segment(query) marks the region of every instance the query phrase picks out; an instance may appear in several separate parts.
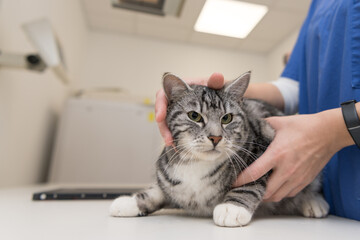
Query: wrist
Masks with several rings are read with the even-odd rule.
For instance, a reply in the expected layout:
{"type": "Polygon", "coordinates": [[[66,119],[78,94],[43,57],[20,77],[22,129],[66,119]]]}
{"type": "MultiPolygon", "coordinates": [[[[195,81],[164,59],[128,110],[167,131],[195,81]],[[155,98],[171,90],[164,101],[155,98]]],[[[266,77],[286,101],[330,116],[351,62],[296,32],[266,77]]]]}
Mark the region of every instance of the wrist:
{"type": "MultiPolygon", "coordinates": [[[[341,108],[338,108],[334,109],[328,110],[318,113],[321,117],[322,123],[326,128],[329,133],[329,136],[330,146],[337,151],[338,151],[345,147],[349,146],[354,145],[354,142],[346,126],[342,113],[341,108]]],[[[360,110],[360,105],[357,105],[358,111],[360,110]]]]}

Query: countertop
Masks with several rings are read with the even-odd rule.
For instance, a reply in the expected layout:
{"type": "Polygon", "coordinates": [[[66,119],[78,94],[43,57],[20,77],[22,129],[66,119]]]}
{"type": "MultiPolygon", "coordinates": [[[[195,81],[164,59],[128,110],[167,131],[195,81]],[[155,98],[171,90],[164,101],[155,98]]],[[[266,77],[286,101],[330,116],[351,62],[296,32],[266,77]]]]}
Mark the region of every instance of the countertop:
{"type": "Polygon", "coordinates": [[[162,210],[151,216],[131,218],[115,218],[109,216],[108,209],[112,200],[77,200],[55,201],[32,201],[32,193],[51,188],[50,186],[33,186],[31,187],[0,189],[0,239],[8,240],[19,239],[85,239],[89,240],[96,239],[142,239],[146,240],[167,239],[262,239],[270,240],[289,239],[295,240],[324,239],[328,240],[333,239],[339,240],[352,239],[358,239],[360,235],[360,222],[332,216],[322,219],[311,219],[295,216],[284,216],[255,218],[248,226],[239,228],[225,228],[216,226],[210,218],[197,218],[184,215],[181,211],[169,210],[162,210]]]}

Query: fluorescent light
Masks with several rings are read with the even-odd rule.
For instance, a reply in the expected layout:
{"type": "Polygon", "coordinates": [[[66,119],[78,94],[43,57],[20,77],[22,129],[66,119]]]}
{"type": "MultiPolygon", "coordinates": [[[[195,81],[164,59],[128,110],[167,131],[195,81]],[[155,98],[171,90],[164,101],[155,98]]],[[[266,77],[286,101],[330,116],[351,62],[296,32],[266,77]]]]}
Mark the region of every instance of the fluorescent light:
{"type": "Polygon", "coordinates": [[[235,0],[207,0],[200,14],[194,27],[195,31],[238,38],[246,38],[268,11],[267,6],[243,2],[235,0]]]}

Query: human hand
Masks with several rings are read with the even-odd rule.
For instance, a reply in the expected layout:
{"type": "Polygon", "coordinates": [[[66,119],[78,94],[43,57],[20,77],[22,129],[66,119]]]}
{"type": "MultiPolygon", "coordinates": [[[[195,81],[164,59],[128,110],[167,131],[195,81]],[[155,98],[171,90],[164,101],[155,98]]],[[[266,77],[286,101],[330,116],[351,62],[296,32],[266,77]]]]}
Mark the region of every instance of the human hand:
{"type": "MultiPolygon", "coordinates": [[[[172,145],[173,139],[171,133],[168,128],[166,122],[166,111],[168,103],[163,89],[162,89],[157,92],[156,96],[155,109],[156,121],[157,121],[160,132],[165,142],[166,146],[168,146],[172,145]]],[[[224,84],[224,76],[220,73],[213,73],[210,77],[209,79],[203,78],[189,79],[185,79],[185,80],[188,84],[192,84],[208,86],[209,88],[218,89],[222,88],[224,84]]]]}
{"type": "Polygon", "coordinates": [[[316,114],[308,115],[300,115],[281,117],[272,117],[267,119],[268,123],[275,129],[276,134],[273,141],[263,155],[238,176],[234,186],[240,186],[258,179],[272,169],[273,171],[268,181],[266,192],[264,196],[264,200],[277,202],[286,197],[293,197],[314,180],[314,179],[337,151],[346,146],[351,144],[341,113],[339,109],[335,109],[316,114]]]}

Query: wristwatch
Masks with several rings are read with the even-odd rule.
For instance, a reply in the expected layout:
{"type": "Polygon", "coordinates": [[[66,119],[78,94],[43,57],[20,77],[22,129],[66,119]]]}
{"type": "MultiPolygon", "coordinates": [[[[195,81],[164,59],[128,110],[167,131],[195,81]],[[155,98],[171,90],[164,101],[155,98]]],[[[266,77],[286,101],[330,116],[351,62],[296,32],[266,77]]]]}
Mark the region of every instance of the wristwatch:
{"type": "Polygon", "coordinates": [[[344,120],[348,130],[356,145],[360,148],[360,121],[355,106],[356,100],[352,100],[341,103],[342,112],[344,120]]]}

